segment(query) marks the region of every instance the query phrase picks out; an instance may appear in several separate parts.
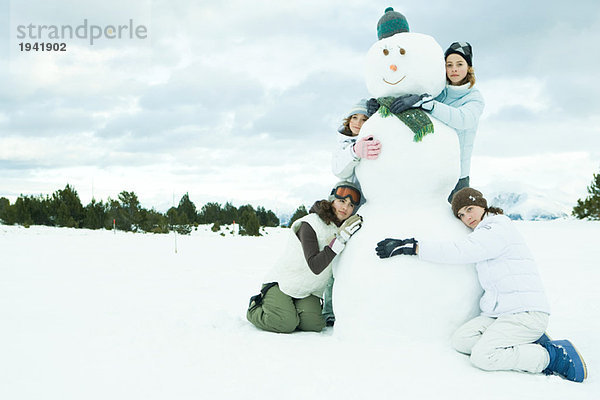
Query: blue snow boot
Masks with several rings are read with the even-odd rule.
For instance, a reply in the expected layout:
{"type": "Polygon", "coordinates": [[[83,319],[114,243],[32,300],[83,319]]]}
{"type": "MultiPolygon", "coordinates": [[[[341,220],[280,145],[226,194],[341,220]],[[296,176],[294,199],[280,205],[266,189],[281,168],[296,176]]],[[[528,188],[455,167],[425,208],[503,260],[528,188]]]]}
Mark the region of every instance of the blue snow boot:
{"type": "Polygon", "coordinates": [[[552,374],[552,373],[560,375],[568,380],[576,382],[582,382],[587,376],[587,367],[582,357],[570,341],[566,340],[557,340],[555,341],[548,341],[542,346],[549,352],[550,361],[548,367],[542,372],[546,374],[552,374]]]}
{"type": "Polygon", "coordinates": [[[552,340],[547,334],[548,333],[543,333],[541,337],[534,342],[536,344],[538,344],[542,346],[545,346],[546,343],[552,340]]]}

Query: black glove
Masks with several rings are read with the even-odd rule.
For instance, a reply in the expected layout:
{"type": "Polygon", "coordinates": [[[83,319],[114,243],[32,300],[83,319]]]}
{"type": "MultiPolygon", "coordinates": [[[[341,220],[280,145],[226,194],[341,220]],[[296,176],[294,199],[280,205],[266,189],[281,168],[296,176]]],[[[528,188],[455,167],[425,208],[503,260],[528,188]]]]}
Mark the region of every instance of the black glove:
{"type": "Polygon", "coordinates": [[[416,255],[416,248],[418,241],[413,238],[407,239],[396,239],[386,238],[386,239],[377,243],[376,251],[378,256],[381,258],[389,258],[389,257],[401,254],[408,255],[416,255]]]}
{"type": "Polygon", "coordinates": [[[421,100],[421,95],[409,94],[408,95],[404,95],[396,98],[391,104],[389,108],[392,113],[398,114],[410,108],[414,105],[421,100]]]}
{"type": "Polygon", "coordinates": [[[376,113],[378,110],[380,106],[376,98],[370,98],[367,102],[367,111],[368,117],[369,117],[376,113]]]}
{"type": "Polygon", "coordinates": [[[460,178],[454,188],[450,194],[448,198],[448,202],[452,204],[452,199],[455,193],[460,190],[466,187],[469,187],[469,176],[467,176],[463,178],[460,178]]]}

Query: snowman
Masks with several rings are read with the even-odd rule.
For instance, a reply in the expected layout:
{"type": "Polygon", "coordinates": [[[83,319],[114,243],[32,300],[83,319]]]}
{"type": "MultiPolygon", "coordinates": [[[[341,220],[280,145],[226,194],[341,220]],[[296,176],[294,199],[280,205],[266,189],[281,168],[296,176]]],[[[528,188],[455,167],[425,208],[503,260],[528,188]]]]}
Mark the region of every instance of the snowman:
{"type": "MultiPolygon", "coordinates": [[[[473,265],[443,265],[424,262],[415,257],[398,257],[379,259],[375,252],[376,242],[388,237],[437,239],[442,240],[463,238],[470,232],[452,213],[446,198],[459,177],[459,145],[456,132],[421,109],[414,107],[396,116],[383,106],[363,124],[358,139],[371,134],[382,143],[382,150],[377,160],[362,160],[355,171],[367,201],[357,212],[364,217],[363,226],[348,243],[335,268],[334,304],[336,316],[335,335],[377,338],[385,334],[408,341],[414,339],[449,340],[453,331],[477,313],[477,301],[480,294],[473,265]]],[[[445,67],[442,49],[431,36],[409,32],[405,16],[388,8],[378,24],[379,41],[368,50],[366,66],[366,82],[370,95],[384,104],[392,98],[410,94],[428,94],[435,97],[443,90],[445,83],[445,67]]]]}

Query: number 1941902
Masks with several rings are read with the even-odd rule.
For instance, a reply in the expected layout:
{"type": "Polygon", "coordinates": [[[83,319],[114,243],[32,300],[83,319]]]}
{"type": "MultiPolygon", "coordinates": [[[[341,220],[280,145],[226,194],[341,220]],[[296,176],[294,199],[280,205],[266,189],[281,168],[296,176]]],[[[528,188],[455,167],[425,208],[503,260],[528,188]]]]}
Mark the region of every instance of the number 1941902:
{"type": "Polygon", "coordinates": [[[19,43],[20,51],[44,51],[48,52],[53,51],[66,51],[66,43],[55,43],[45,42],[25,43],[21,42],[23,43],[19,43]]]}

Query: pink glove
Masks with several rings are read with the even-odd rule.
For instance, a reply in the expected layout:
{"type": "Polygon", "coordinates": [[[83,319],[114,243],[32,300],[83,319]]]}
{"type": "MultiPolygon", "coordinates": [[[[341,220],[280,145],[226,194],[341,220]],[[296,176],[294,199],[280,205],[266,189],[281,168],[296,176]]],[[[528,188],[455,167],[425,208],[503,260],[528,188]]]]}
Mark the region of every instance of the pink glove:
{"type": "Polygon", "coordinates": [[[381,144],[379,140],[373,139],[373,135],[370,135],[359,140],[354,144],[354,151],[356,155],[360,158],[365,158],[371,160],[377,159],[381,151],[381,144]]]}

